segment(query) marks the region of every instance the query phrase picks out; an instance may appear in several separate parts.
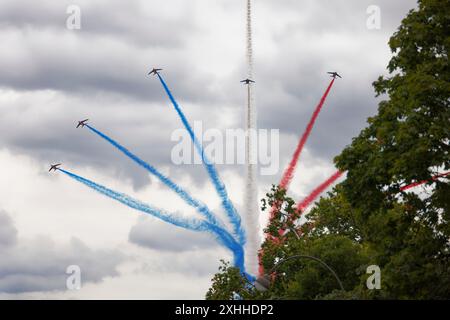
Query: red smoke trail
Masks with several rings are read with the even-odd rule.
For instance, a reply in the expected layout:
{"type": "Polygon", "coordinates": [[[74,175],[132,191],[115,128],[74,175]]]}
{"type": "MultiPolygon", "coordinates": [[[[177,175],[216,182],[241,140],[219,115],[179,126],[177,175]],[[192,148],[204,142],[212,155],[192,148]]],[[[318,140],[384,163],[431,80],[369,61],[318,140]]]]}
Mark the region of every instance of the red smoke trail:
{"type": "Polygon", "coordinates": [[[315,189],[301,202],[297,205],[297,210],[299,211],[303,211],[321,194],[332,184],[338,179],[342,176],[343,172],[342,172],[338,170],[329,178],[321,184],[315,189]]]}
{"type": "Polygon", "coordinates": [[[405,191],[413,188],[424,184],[428,182],[437,180],[439,178],[444,177],[450,174],[450,170],[449,172],[442,173],[432,177],[431,179],[427,180],[425,180],[408,185],[401,188],[400,189],[401,191],[405,191]]]}
{"type": "Polygon", "coordinates": [[[334,83],[335,79],[333,78],[328,87],[326,91],[322,97],[313,114],[307,126],[305,131],[302,136],[291,161],[281,180],[280,185],[282,188],[287,190],[292,179],[295,171],[298,160],[305,144],[310,135],[316,120],[330,91],[334,83]]]}
{"type": "MultiPolygon", "coordinates": [[[[343,172],[342,172],[338,170],[330,177],[313,190],[304,200],[297,205],[297,210],[300,214],[298,219],[300,218],[303,211],[319,196],[338,179],[343,175],[343,172]]],[[[286,230],[280,228],[279,232],[280,236],[284,234],[286,230]]]]}
{"type": "MultiPolygon", "coordinates": [[[[330,83],[321,99],[314,112],[301,138],[290,163],[283,175],[282,179],[279,185],[281,188],[287,190],[292,179],[300,156],[306,142],[310,135],[319,114],[334,83],[335,79],[334,77],[330,83]]],[[[271,209],[269,219],[269,224],[273,219],[276,211],[279,210],[281,203],[275,202],[271,209]]],[[[264,271],[260,260],[259,267],[259,274],[262,275],[264,271]]],[[[280,236],[283,234],[284,230],[279,230],[280,236]]],[[[262,254],[262,251],[259,253],[262,254]]],[[[268,235],[265,236],[268,237],[268,235]]]]}
{"type": "MultiPolygon", "coordinates": [[[[282,179],[280,183],[280,188],[287,190],[292,179],[300,156],[306,142],[310,135],[314,125],[320,112],[327,97],[334,83],[335,78],[333,78],[321,99],[314,112],[300,140],[289,165],[283,175],[282,179]]],[[[275,203],[272,208],[270,214],[270,219],[272,219],[280,204],[275,203]]]]}

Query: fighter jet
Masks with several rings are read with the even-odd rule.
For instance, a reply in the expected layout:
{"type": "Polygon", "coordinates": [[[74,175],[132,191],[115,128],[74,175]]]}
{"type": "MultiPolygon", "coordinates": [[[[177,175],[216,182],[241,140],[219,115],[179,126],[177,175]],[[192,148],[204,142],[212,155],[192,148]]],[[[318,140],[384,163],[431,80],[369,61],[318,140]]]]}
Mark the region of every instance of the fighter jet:
{"type": "Polygon", "coordinates": [[[50,166],[49,172],[53,171],[52,170],[56,171],[61,164],[61,163],[57,164],[54,164],[50,166]]]}
{"type": "Polygon", "coordinates": [[[247,79],[241,81],[239,82],[247,84],[254,83],[256,82],[252,80],[247,78],[247,79]]]}
{"type": "Polygon", "coordinates": [[[153,75],[151,74],[155,75],[158,74],[159,70],[160,71],[164,69],[157,68],[153,68],[148,74],[149,75],[153,75]]]}
{"type": "Polygon", "coordinates": [[[78,121],[78,123],[76,127],[77,128],[81,127],[79,126],[83,127],[87,124],[85,123],[90,119],[84,119],[86,120],[78,121]]]}
{"type": "Polygon", "coordinates": [[[343,78],[336,72],[329,72],[327,73],[331,75],[331,78],[332,76],[335,80],[337,78],[335,77],[343,78]]]}

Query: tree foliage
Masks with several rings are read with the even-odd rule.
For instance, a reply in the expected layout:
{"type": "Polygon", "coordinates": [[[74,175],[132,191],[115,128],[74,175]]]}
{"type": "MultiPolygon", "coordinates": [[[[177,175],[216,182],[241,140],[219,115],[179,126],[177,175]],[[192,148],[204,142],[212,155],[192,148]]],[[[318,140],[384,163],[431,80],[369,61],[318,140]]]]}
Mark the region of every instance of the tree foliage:
{"type": "Polygon", "coordinates": [[[248,299],[256,299],[259,295],[258,293],[244,275],[241,274],[239,269],[231,266],[228,262],[222,260],[219,268],[219,272],[212,278],[212,285],[209,289],[206,295],[206,300],[225,300],[248,299]]]}
{"type": "Polygon", "coordinates": [[[450,45],[450,1],[421,0],[418,9],[410,12],[389,42],[393,55],[388,67],[390,77],[380,77],[374,84],[377,95],[382,95],[387,99],[380,103],[377,115],[369,119],[369,124],[335,160],[339,169],[347,171],[347,179],[342,184],[342,192],[356,214],[356,219],[363,228],[364,239],[377,254],[376,262],[382,266],[385,286],[383,295],[394,298],[441,298],[450,296],[449,210],[450,188],[447,179],[430,180],[429,187],[420,194],[400,191],[401,186],[428,179],[439,172],[448,171],[450,167],[449,149],[450,127],[450,72],[448,60],[448,49],[450,45]]]}

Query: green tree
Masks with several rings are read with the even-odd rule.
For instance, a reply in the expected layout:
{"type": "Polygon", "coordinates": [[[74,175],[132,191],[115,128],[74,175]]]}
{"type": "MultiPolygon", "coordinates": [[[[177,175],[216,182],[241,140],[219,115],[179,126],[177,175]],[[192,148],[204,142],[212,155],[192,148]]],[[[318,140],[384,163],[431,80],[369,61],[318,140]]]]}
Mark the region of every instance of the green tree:
{"type": "Polygon", "coordinates": [[[448,50],[450,43],[450,1],[420,0],[418,9],[410,12],[389,42],[393,55],[388,67],[390,77],[380,77],[374,84],[377,95],[382,95],[387,99],[380,103],[377,115],[369,119],[369,124],[335,160],[338,167],[347,172],[347,179],[342,184],[342,192],[355,214],[355,228],[361,230],[363,239],[377,255],[376,259],[382,268],[384,280],[383,297],[398,298],[450,298],[450,266],[449,261],[450,213],[449,209],[450,191],[448,180],[444,179],[429,182],[429,190],[420,194],[402,192],[400,187],[417,181],[427,180],[440,171],[448,171],[450,166],[449,150],[450,126],[450,76],[448,58],[448,50]]]}
{"type": "MultiPolygon", "coordinates": [[[[295,205],[294,201],[283,192],[273,187],[272,193],[268,194],[266,202],[270,204],[279,203],[279,212],[265,230],[270,235],[262,245],[261,260],[266,273],[272,274],[272,284],[266,296],[277,299],[320,299],[333,297],[337,299],[354,298],[353,290],[365,280],[364,273],[369,261],[367,250],[360,242],[358,231],[354,229],[352,213],[347,203],[335,195],[321,200],[316,207],[308,216],[306,221],[301,227],[297,226],[299,213],[290,214],[292,209],[295,205]],[[313,257],[321,260],[333,270],[342,282],[345,292],[341,292],[339,284],[331,271],[317,261],[306,257],[313,257]],[[281,236],[278,231],[280,223],[285,231],[281,236]],[[283,221],[290,221],[288,229],[283,221]],[[339,202],[341,206],[332,207],[339,202]]],[[[267,208],[263,206],[263,210],[267,208]]]]}
{"type": "Polygon", "coordinates": [[[258,293],[247,279],[241,274],[239,269],[231,266],[229,262],[222,260],[219,268],[219,272],[215,274],[212,280],[212,285],[209,289],[206,295],[206,300],[224,300],[247,299],[256,299],[259,295],[258,293]]]}

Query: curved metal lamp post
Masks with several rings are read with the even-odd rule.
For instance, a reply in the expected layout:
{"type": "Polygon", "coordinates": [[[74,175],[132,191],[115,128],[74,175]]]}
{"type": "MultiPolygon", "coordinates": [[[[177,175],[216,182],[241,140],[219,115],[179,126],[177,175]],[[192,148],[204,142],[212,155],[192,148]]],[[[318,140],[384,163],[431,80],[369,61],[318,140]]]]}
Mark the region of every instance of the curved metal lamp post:
{"type": "MultiPolygon", "coordinates": [[[[343,285],[341,281],[333,269],[323,261],[320,259],[312,256],[306,255],[295,255],[281,260],[270,270],[269,274],[272,274],[279,266],[285,262],[293,259],[304,258],[308,259],[313,260],[320,263],[320,264],[332,273],[339,285],[341,290],[345,292],[343,285]]],[[[256,280],[254,285],[257,290],[262,291],[267,291],[270,286],[271,281],[270,280],[270,275],[266,274],[256,280]]]]}

